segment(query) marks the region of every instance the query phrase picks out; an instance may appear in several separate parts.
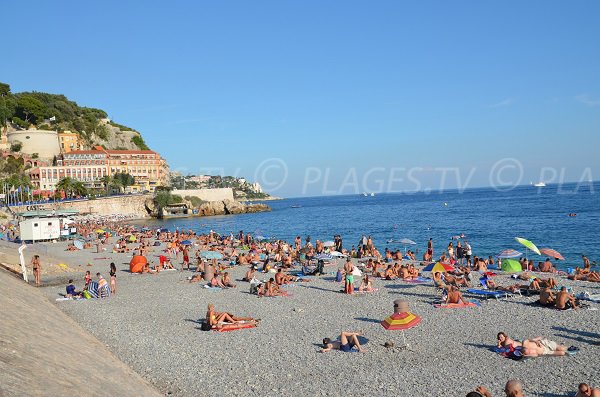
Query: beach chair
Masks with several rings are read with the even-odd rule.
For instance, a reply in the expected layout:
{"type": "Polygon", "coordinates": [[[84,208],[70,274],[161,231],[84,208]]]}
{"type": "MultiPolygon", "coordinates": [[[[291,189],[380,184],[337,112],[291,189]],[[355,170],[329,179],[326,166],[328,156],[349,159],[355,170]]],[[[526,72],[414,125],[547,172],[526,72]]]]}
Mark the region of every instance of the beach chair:
{"type": "Polygon", "coordinates": [[[482,287],[478,289],[474,288],[467,289],[466,292],[467,293],[474,296],[478,298],[483,298],[488,299],[492,297],[499,301],[502,297],[507,298],[514,295],[514,294],[508,291],[495,291],[488,288],[486,283],[487,279],[486,277],[481,277],[479,281],[482,287]]]}

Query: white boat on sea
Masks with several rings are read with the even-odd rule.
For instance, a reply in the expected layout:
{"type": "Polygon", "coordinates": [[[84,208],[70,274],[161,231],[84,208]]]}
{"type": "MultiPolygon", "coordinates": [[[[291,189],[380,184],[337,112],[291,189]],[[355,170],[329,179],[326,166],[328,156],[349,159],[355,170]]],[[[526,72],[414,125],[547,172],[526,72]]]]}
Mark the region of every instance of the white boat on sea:
{"type": "Polygon", "coordinates": [[[532,185],[535,187],[546,187],[546,184],[543,182],[539,182],[532,185]]]}
{"type": "Polygon", "coordinates": [[[370,193],[370,196],[373,197],[375,196],[375,193],[371,192],[373,193],[370,193]]]}

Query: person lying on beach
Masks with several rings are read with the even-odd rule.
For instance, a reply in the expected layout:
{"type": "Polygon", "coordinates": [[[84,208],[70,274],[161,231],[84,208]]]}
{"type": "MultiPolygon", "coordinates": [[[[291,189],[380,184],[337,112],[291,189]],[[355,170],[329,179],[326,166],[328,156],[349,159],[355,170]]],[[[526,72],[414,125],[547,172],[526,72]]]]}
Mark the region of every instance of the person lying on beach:
{"type": "Polygon", "coordinates": [[[451,285],[458,287],[463,286],[470,286],[469,283],[466,278],[462,277],[458,277],[448,274],[444,275],[446,284],[451,285]]]}
{"type": "Polygon", "coordinates": [[[444,281],[442,277],[442,273],[440,272],[435,272],[434,271],[433,276],[434,285],[439,288],[445,289],[447,288],[447,284],[444,281]]]}
{"type": "Polygon", "coordinates": [[[275,275],[275,280],[276,284],[281,286],[282,285],[290,284],[296,281],[297,281],[297,277],[292,276],[287,274],[282,271],[284,270],[280,268],[275,275]]]}
{"type": "Polygon", "coordinates": [[[159,271],[150,268],[150,264],[148,263],[146,263],[142,268],[141,274],[148,273],[150,274],[154,274],[158,272],[159,271]]]}
{"type": "Polygon", "coordinates": [[[589,384],[584,383],[580,383],[578,386],[578,390],[576,395],[574,396],[577,397],[600,397],[600,389],[596,388],[592,388],[589,384]]]}
{"type": "Polygon", "coordinates": [[[354,347],[360,352],[366,352],[366,350],[362,348],[358,339],[362,334],[361,332],[348,332],[342,331],[340,337],[340,341],[332,341],[328,338],[324,338],[322,342],[323,346],[320,352],[324,353],[328,352],[332,350],[340,350],[344,352],[351,352],[354,347]]]}
{"type": "Polygon", "coordinates": [[[519,342],[512,339],[504,332],[499,332],[497,335],[497,347],[500,348],[506,347],[510,347],[514,348],[523,346],[521,345],[523,344],[519,342]]]}
{"type": "Polygon", "coordinates": [[[514,293],[518,292],[523,286],[521,284],[517,284],[506,286],[499,286],[490,278],[486,276],[480,280],[485,282],[485,286],[490,290],[501,291],[505,291],[509,292],[514,293]]]}
{"type": "Polygon", "coordinates": [[[189,282],[191,283],[194,283],[199,282],[203,280],[203,278],[201,274],[195,274],[190,278],[189,282]]]}
{"type": "Polygon", "coordinates": [[[568,293],[566,287],[563,286],[560,291],[557,295],[555,303],[555,307],[560,310],[566,310],[571,308],[575,310],[578,306],[576,301],[574,295],[568,293]]]}
{"type": "MultiPolygon", "coordinates": [[[[506,397],[525,397],[523,390],[523,386],[521,380],[512,379],[507,382],[505,386],[504,391],[506,397]]],[[[474,392],[468,393],[466,397],[492,397],[491,393],[483,386],[478,386],[474,392]]]]}
{"type": "Polygon", "coordinates": [[[450,286],[448,290],[448,293],[444,303],[449,304],[460,304],[467,305],[468,303],[464,298],[461,293],[456,286],[450,286]]]}
{"type": "Polygon", "coordinates": [[[529,357],[535,357],[551,355],[552,356],[565,356],[568,350],[565,346],[541,337],[535,337],[537,338],[528,339],[524,340],[522,344],[522,352],[524,356],[529,357]]]}
{"type": "Polygon", "coordinates": [[[600,272],[593,271],[595,272],[590,272],[589,274],[577,275],[572,275],[568,277],[568,278],[572,280],[576,280],[592,282],[600,282],[600,272]]]}
{"type": "Polygon", "coordinates": [[[540,295],[539,302],[542,306],[551,307],[555,305],[555,299],[556,299],[551,290],[547,285],[542,291],[541,289],[540,295]]]}
{"type": "Polygon", "coordinates": [[[76,247],[75,247],[73,243],[72,243],[68,245],[66,251],[77,251],[80,250],[76,247]]]}
{"type": "Polygon", "coordinates": [[[69,283],[66,287],[66,297],[69,298],[81,298],[83,293],[81,292],[76,291],[76,287],[74,286],[72,278],[71,280],[70,278],[69,283]]]}
{"type": "Polygon", "coordinates": [[[242,323],[249,324],[257,326],[261,319],[255,319],[251,317],[238,317],[226,312],[218,312],[214,310],[214,305],[209,303],[206,315],[206,323],[213,329],[220,329],[230,324],[237,324],[242,323]]]}

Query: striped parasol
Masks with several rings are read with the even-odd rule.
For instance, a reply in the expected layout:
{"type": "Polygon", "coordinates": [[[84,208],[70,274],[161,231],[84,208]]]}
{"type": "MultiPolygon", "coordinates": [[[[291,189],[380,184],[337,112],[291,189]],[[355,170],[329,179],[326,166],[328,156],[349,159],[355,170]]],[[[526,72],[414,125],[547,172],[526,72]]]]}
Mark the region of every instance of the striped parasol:
{"type": "Polygon", "coordinates": [[[512,249],[506,249],[502,251],[495,257],[498,258],[502,259],[511,258],[515,258],[519,257],[523,255],[522,253],[512,249]]]}
{"type": "Polygon", "coordinates": [[[428,265],[424,269],[423,267],[423,271],[427,271],[435,273],[436,272],[445,272],[454,270],[454,267],[448,264],[444,264],[440,262],[436,262],[438,263],[428,265]]]}
{"type": "Polygon", "coordinates": [[[318,260],[332,260],[333,258],[334,257],[330,254],[326,253],[321,253],[323,254],[316,254],[314,258],[318,260]]]}
{"type": "Polygon", "coordinates": [[[417,316],[410,312],[404,312],[402,313],[395,313],[383,320],[380,324],[387,330],[405,330],[416,326],[422,321],[421,317],[417,316]]]}
{"type": "Polygon", "coordinates": [[[557,251],[553,249],[549,248],[541,248],[540,251],[543,254],[549,257],[551,257],[557,260],[565,260],[563,256],[557,251]]]}

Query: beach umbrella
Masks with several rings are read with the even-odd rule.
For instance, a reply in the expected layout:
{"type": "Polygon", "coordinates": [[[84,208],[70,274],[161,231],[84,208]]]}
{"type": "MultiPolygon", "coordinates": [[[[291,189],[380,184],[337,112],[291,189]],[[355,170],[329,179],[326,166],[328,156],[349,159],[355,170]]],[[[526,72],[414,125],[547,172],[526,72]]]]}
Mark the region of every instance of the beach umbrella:
{"type": "Polygon", "coordinates": [[[401,330],[404,343],[403,348],[408,347],[404,333],[403,331],[416,326],[422,321],[421,317],[415,315],[409,311],[408,301],[402,299],[394,300],[394,313],[379,323],[387,330],[401,330]]]}
{"type": "Polygon", "coordinates": [[[185,240],[181,242],[180,245],[192,245],[193,243],[189,240],[185,240]]]}
{"type": "MultiPolygon", "coordinates": [[[[526,239],[519,237],[515,237],[515,240],[524,246],[528,249],[535,253],[539,255],[541,255],[540,251],[539,250],[534,243],[526,239]]],[[[526,257],[527,259],[527,254],[526,257]]]]}
{"type": "Polygon", "coordinates": [[[502,271],[510,273],[520,272],[522,271],[522,267],[519,261],[518,261],[514,259],[504,259],[503,261],[502,259],[501,269],[502,271]]]}
{"type": "Polygon", "coordinates": [[[326,247],[334,247],[335,245],[336,244],[332,241],[327,241],[323,243],[323,246],[326,247]]]}
{"type": "Polygon", "coordinates": [[[257,237],[256,235],[254,239],[258,241],[263,241],[267,239],[263,236],[262,235],[258,235],[257,237]]]}
{"type": "Polygon", "coordinates": [[[502,251],[495,257],[500,259],[513,258],[519,257],[523,255],[522,253],[512,249],[506,249],[502,251]]]}
{"type": "Polygon", "coordinates": [[[79,249],[82,250],[84,246],[84,242],[80,240],[75,240],[73,243],[74,246],[79,249]]]}
{"type": "Polygon", "coordinates": [[[321,254],[317,254],[315,257],[315,259],[320,260],[331,260],[333,259],[333,255],[327,253],[323,253],[321,254]]]}
{"type": "Polygon", "coordinates": [[[404,238],[399,241],[404,247],[404,250],[406,254],[408,244],[409,245],[416,245],[416,242],[413,241],[407,238],[404,238]]]}
{"type": "Polygon", "coordinates": [[[347,256],[338,251],[333,251],[329,253],[331,254],[330,255],[334,257],[343,257],[347,256]]]}
{"type": "Polygon", "coordinates": [[[105,230],[101,229],[98,229],[94,231],[97,233],[105,233],[105,230]]]}
{"type": "Polygon", "coordinates": [[[214,251],[201,251],[201,256],[205,258],[206,259],[222,259],[223,257],[223,256],[220,252],[214,251]]]}
{"type": "Polygon", "coordinates": [[[442,262],[436,262],[438,263],[428,265],[424,269],[423,267],[423,271],[427,271],[435,273],[436,272],[445,272],[454,270],[454,267],[448,264],[440,263],[442,262]]]}
{"type": "Polygon", "coordinates": [[[132,235],[130,235],[128,239],[131,242],[135,242],[137,240],[136,236],[132,235]]]}
{"type": "Polygon", "coordinates": [[[545,255],[556,259],[557,260],[565,260],[563,256],[557,251],[549,248],[541,248],[539,252],[545,255]]]}
{"type": "Polygon", "coordinates": [[[165,228],[162,228],[158,231],[163,232],[169,232],[169,229],[165,228]]]}

